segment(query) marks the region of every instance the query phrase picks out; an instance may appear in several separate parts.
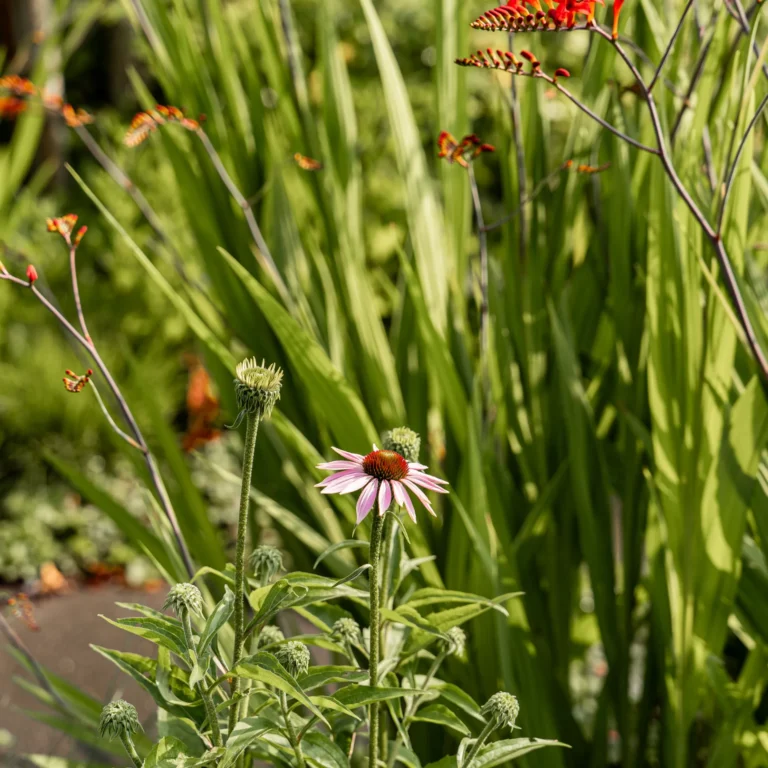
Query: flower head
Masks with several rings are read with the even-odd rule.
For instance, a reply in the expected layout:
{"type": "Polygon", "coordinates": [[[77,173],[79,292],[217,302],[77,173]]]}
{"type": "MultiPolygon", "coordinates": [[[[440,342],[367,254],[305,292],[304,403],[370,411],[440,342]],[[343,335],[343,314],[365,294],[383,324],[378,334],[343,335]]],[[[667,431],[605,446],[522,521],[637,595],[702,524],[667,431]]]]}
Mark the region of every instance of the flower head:
{"type": "Polygon", "coordinates": [[[99,725],[99,732],[101,737],[113,738],[131,734],[141,729],[136,709],[133,705],[123,700],[115,700],[104,707],[101,713],[99,725]]]}
{"type": "Polygon", "coordinates": [[[417,462],[419,458],[421,440],[420,435],[407,427],[404,426],[395,428],[384,433],[382,440],[384,449],[393,451],[399,454],[409,462],[417,462]]]}
{"type": "Polygon", "coordinates": [[[201,127],[199,121],[186,117],[181,109],[173,106],[156,105],[154,110],[147,112],[141,112],[135,115],[125,136],[124,143],[131,148],[137,146],[147,139],[152,132],[156,131],[159,126],[169,123],[176,123],[190,131],[198,131],[201,127]]]}
{"type": "Polygon", "coordinates": [[[412,520],[416,521],[415,510],[408,491],[413,492],[416,497],[434,517],[435,513],[422,488],[439,493],[448,493],[443,487],[447,482],[424,472],[427,466],[414,462],[409,462],[400,454],[392,450],[381,450],[374,444],[373,451],[365,456],[333,448],[345,460],[336,460],[318,465],[318,469],[331,470],[335,472],[318,484],[324,494],[344,494],[361,490],[357,505],[357,524],[362,523],[378,499],[378,514],[383,517],[393,501],[400,507],[405,507],[412,520]]]}
{"type": "Polygon", "coordinates": [[[517,717],[519,713],[519,704],[517,698],[513,695],[506,692],[498,692],[491,696],[481,709],[481,713],[494,721],[497,729],[507,726],[514,728],[517,717]]]}
{"type": "Polygon", "coordinates": [[[89,382],[93,373],[93,369],[88,369],[84,375],[80,376],[76,374],[71,370],[67,369],[63,378],[63,382],[67,391],[74,393],[78,393],[82,391],[89,382]]]}
{"type": "Polygon", "coordinates": [[[258,649],[284,641],[284,635],[282,631],[278,626],[272,625],[268,625],[263,628],[258,635],[256,643],[257,650],[258,649]]]}
{"type": "Polygon", "coordinates": [[[249,560],[255,576],[262,586],[268,584],[283,568],[283,563],[281,551],[272,545],[258,545],[251,554],[249,560]]]}
{"type": "Polygon", "coordinates": [[[359,643],[361,636],[361,632],[360,627],[354,619],[346,617],[342,617],[335,622],[332,627],[331,636],[346,641],[353,643],[359,643]]]}
{"type": "Polygon", "coordinates": [[[202,596],[198,587],[190,583],[178,583],[171,588],[163,605],[164,609],[172,609],[178,616],[184,609],[190,613],[202,615],[202,596]]]}
{"type": "Polygon", "coordinates": [[[269,417],[275,404],[280,396],[283,374],[282,370],[273,364],[267,367],[263,361],[260,366],[255,358],[243,360],[236,368],[236,376],[234,383],[238,405],[242,412],[258,415],[260,419],[269,417]]]}
{"type": "Polygon", "coordinates": [[[469,167],[466,156],[469,151],[470,160],[474,159],[484,152],[495,152],[495,147],[489,144],[482,143],[480,139],[474,134],[467,135],[462,138],[461,142],[457,142],[453,135],[446,131],[442,131],[439,136],[437,142],[439,150],[438,157],[443,158],[450,164],[456,163],[465,168],[469,167]]]}
{"type": "Polygon", "coordinates": [[[454,655],[462,659],[465,654],[467,637],[465,632],[459,627],[453,627],[446,632],[447,639],[446,641],[446,651],[447,655],[454,655]]]}
{"type": "Polygon", "coordinates": [[[281,664],[291,676],[295,678],[304,674],[308,671],[310,660],[310,653],[306,645],[298,641],[289,641],[278,648],[274,655],[281,664]]]}
{"type": "Polygon", "coordinates": [[[78,219],[77,214],[67,214],[60,217],[46,219],[48,232],[55,232],[62,236],[68,243],[78,219]]]}

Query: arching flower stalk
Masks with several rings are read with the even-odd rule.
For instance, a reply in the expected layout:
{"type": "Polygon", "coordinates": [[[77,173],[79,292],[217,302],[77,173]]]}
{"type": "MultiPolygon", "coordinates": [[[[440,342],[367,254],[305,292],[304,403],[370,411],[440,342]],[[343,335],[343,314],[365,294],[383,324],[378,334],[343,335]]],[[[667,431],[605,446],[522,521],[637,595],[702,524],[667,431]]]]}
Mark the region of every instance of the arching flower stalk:
{"type": "MultiPolygon", "coordinates": [[[[380,562],[382,535],[385,515],[393,503],[406,509],[412,520],[417,522],[410,491],[414,494],[431,515],[436,515],[423,489],[446,494],[445,481],[425,473],[426,466],[416,462],[409,462],[400,454],[392,450],[380,450],[374,443],[373,451],[365,456],[333,448],[343,459],[320,464],[319,469],[335,471],[318,485],[324,494],[344,494],[360,491],[356,508],[357,524],[361,523],[374,508],[369,554],[371,568],[369,597],[370,631],[369,682],[371,687],[377,687],[381,640],[380,608],[381,604],[381,573],[380,562]]],[[[379,757],[379,708],[377,702],[369,705],[369,766],[376,767],[379,757]]]]}
{"type": "MultiPolygon", "coordinates": [[[[504,5],[488,10],[471,23],[470,27],[487,31],[502,31],[510,33],[534,31],[554,31],[575,29],[579,17],[584,17],[584,29],[595,25],[596,5],[604,5],[603,0],[546,0],[547,10],[543,10],[539,0],[511,0],[504,5]]],[[[615,0],[613,7],[613,26],[612,30],[614,39],[618,37],[619,16],[624,0],[615,0]]]]}
{"type": "MultiPolygon", "coordinates": [[[[246,428],[235,562],[235,635],[232,668],[238,665],[242,655],[245,633],[245,550],[253,464],[259,424],[261,420],[269,417],[280,396],[283,372],[273,364],[267,367],[263,361],[260,366],[255,358],[243,360],[236,368],[236,377],[234,381],[235,394],[240,411],[236,424],[246,417],[246,428]]],[[[229,734],[233,731],[238,721],[241,704],[239,698],[241,679],[235,676],[232,686],[232,697],[234,701],[230,708],[229,721],[229,734]]]]}

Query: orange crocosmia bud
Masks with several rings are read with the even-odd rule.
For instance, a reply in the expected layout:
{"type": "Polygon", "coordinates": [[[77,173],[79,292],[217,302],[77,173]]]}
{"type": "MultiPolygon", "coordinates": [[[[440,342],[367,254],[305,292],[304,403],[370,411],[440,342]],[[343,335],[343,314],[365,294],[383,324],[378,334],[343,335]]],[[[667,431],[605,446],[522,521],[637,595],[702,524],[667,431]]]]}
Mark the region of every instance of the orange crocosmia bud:
{"type": "Polygon", "coordinates": [[[74,246],[78,246],[82,240],[88,229],[88,226],[82,226],[78,231],[74,239],[74,246]]]}
{"type": "Polygon", "coordinates": [[[7,118],[12,119],[16,117],[27,109],[27,103],[22,99],[15,97],[0,97],[0,118],[7,118]]]}
{"type": "Polygon", "coordinates": [[[620,12],[623,5],[624,0],[614,0],[613,9],[613,15],[612,36],[614,40],[618,38],[619,34],[618,32],[619,18],[620,12]]]}
{"type": "Polygon", "coordinates": [[[38,280],[38,274],[36,269],[33,264],[28,264],[26,271],[26,275],[29,282],[31,284],[38,280]]]}
{"type": "Polygon", "coordinates": [[[318,171],[322,169],[323,165],[321,162],[309,157],[303,155],[298,152],[294,154],[294,159],[297,164],[302,170],[311,171],[318,171]]]}
{"type": "Polygon", "coordinates": [[[135,115],[125,136],[124,143],[130,147],[136,147],[148,138],[151,132],[157,129],[158,122],[153,116],[146,112],[141,112],[135,115]]]}
{"type": "Polygon", "coordinates": [[[443,158],[448,157],[456,148],[458,144],[452,134],[447,131],[442,131],[439,136],[437,142],[439,150],[438,158],[443,158]]]}
{"type": "Polygon", "coordinates": [[[35,95],[37,90],[33,83],[29,80],[16,75],[8,75],[0,78],[0,90],[4,90],[9,91],[12,95],[21,97],[35,95]]]}
{"type": "Polygon", "coordinates": [[[554,77],[555,79],[559,77],[568,78],[570,77],[570,73],[567,69],[563,68],[559,68],[555,70],[554,77]]]}

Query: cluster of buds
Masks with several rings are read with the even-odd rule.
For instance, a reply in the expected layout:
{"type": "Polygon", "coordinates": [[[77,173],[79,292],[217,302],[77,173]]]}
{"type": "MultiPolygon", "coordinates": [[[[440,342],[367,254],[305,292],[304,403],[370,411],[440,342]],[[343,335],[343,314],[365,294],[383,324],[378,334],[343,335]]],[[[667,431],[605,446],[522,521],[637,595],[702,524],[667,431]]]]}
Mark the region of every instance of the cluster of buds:
{"type": "Polygon", "coordinates": [[[260,586],[264,586],[270,583],[274,578],[283,568],[283,562],[282,555],[279,549],[270,545],[258,545],[251,554],[249,560],[255,579],[259,582],[260,586]]]}
{"type": "Polygon", "coordinates": [[[136,113],[124,138],[124,143],[130,147],[136,147],[147,139],[149,135],[165,124],[174,123],[178,124],[190,131],[196,131],[200,129],[200,121],[186,117],[180,108],[170,106],[156,105],[153,111],[136,113]]]}
{"type": "MultiPolygon", "coordinates": [[[[441,131],[437,141],[439,152],[437,157],[446,159],[449,164],[455,163],[465,168],[468,167],[467,155],[471,161],[484,152],[495,152],[495,146],[484,143],[474,134],[464,136],[460,142],[456,140],[452,134],[446,131],[441,131]]],[[[416,452],[418,453],[418,446],[416,452]]]]}
{"type": "Polygon", "coordinates": [[[260,649],[269,646],[280,643],[285,639],[282,631],[277,625],[267,625],[259,633],[256,642],[256,649],[260,649]]]}
{"type": "Polygon", "coordinates": [[[347,617],[342,617],[333,624],[331,631],[331,637],[346,642],[353,644],[359,644],[361,640],[361,630],[359,625],[354,619],[347,617]]]}
{"type": "Polygon", "coordinates": [[[46,220],[47,226],[47,231],[57,233],[70,245],[76,247],[79,245],[87,231],[87,226],[83,226],[78,229],[73,239],[72,234],[78,219],[77,214],[67,214],[61,217],[49,218],[46,220]]]}
{"type": "MultiPolygon", "coordinates": [[[[604,5],[603,0],[546,0],[547,10],[543,9],[539,0],[509,0],[509,2],[485,12],[471,23],[470,27],[487,31],[521,32],[539,30],[573,29],[579,17],[584,17],[586,27],[593,26],[597,4],[604,5]]],[[[615,0],[613,7],[613,38],[618,38],[618,22],[623,0],[615,0]]]]}
{"type": "Polygon", "coordinates": [[[102,711],[99,724],[99,733],[102,738],[122,738],[140,730],[141,727],[135,707],[126,701],[118,699],[105,706],[102,711]]]}
{"type": "Polygon", "coordinates": [[[65,103],[61,97],[57,95],[50,94],[34,85],[30,80],[16,75],[8,75],[0,78],[0,93],[8,94],[0,98],[0,117],[14,118],[24,111],[33,99],[39,99],[45,108],[60,115],[69,127],[79,127],[92,123],[93,119],[88,113],[81,109],[75,109],[71,104],[65,103]]]}
{"type": "Polygon", "coordinates": [[[310,662],[310,653],[306,645],[298,641],[289,641],[279,647],[275,653],[275,657],[290,675],[295,678],[299,677],[307,673],[310,662]]]}
{"type": "Polygon", "coordinates": [[[489,48],[484,51],[480,50],[466,58],[457,59],[455,63],[461,66],[500,70],[518,75],[533,77],[541,77],[554,84],[560,78],[570,78],[570,72],[564,68],[557,68],[551,78],[542,71],[540,62],[534,54],[527,50],[522,50],[519,55],[526,61],[530,63],[531,68],[529,72],[524,71],[525,62],[517,58],[513,52],[498,49],[494,50],[489,48]]]}
{"type": "Polygon", "coordinates": [[[203,605],[202,595],[198,587],[190,583],[176,583],[169,591],[163,606],[164,610],[172,609],[178,617],[185,612],[196,615],[202,615],[203,605]]]}
{"type": "MultiPolygon", "coordinates": [[[[395,428],[384,433],[382,437],[383,449],[394,451],[400,455],[409,463],[418,463],[421,444],[421,438],[419,434],[407,427],[404,426],[395,428]]],[[[491,145],[479,145],[486,148],[480,151],[492,151],[491,145]]],[[[443,132],[441,138],[445,135],[451,138],[450,134],[443,132]]],[[[438,142],[440,145],[440,138],[438,142]]]]}
{"type": "Polygon", "coordinates": [[[491,721],[496,729],[507,727],[514,729],[519,712],[519,703],[517,699],[514,695],[502,691],[496,693],[491,696],[481,709],[481,713],[491,721]]]}
{"type": "Polygon", "coordinates": [[[65,372],[65,376],[62,380],[67,391],[73,393],[80,393],[90,381],[90,379],[93,375],[93,370],[89,368],[84,375],[79,376],[72,371],[68,369],[65,372]]]}

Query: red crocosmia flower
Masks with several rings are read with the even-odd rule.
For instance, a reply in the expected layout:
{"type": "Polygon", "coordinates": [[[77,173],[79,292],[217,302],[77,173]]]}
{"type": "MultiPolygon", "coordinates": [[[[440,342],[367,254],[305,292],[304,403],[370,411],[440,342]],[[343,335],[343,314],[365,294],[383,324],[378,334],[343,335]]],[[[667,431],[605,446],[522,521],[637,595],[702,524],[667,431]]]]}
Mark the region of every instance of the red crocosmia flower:
{"type": "Polygon", "coordinates": [[[451,164],[455,163],[465,168],[469,166],[466,157],[468,154],[471,160],[485,152],[495,152],[495,146],[483,142],[474,134],[466,135],[459,143],[448,131],[442,131],[437,140],[439,150],[438,157],[446,159],[451,164]]]}
{"type": "Polygon", "coordinates": [[[618,38],[618,33],[619,15],[624,2],[624,0],[614,0],[613,9],[613,20],[612,35],[614,40],[618,38]]]}

